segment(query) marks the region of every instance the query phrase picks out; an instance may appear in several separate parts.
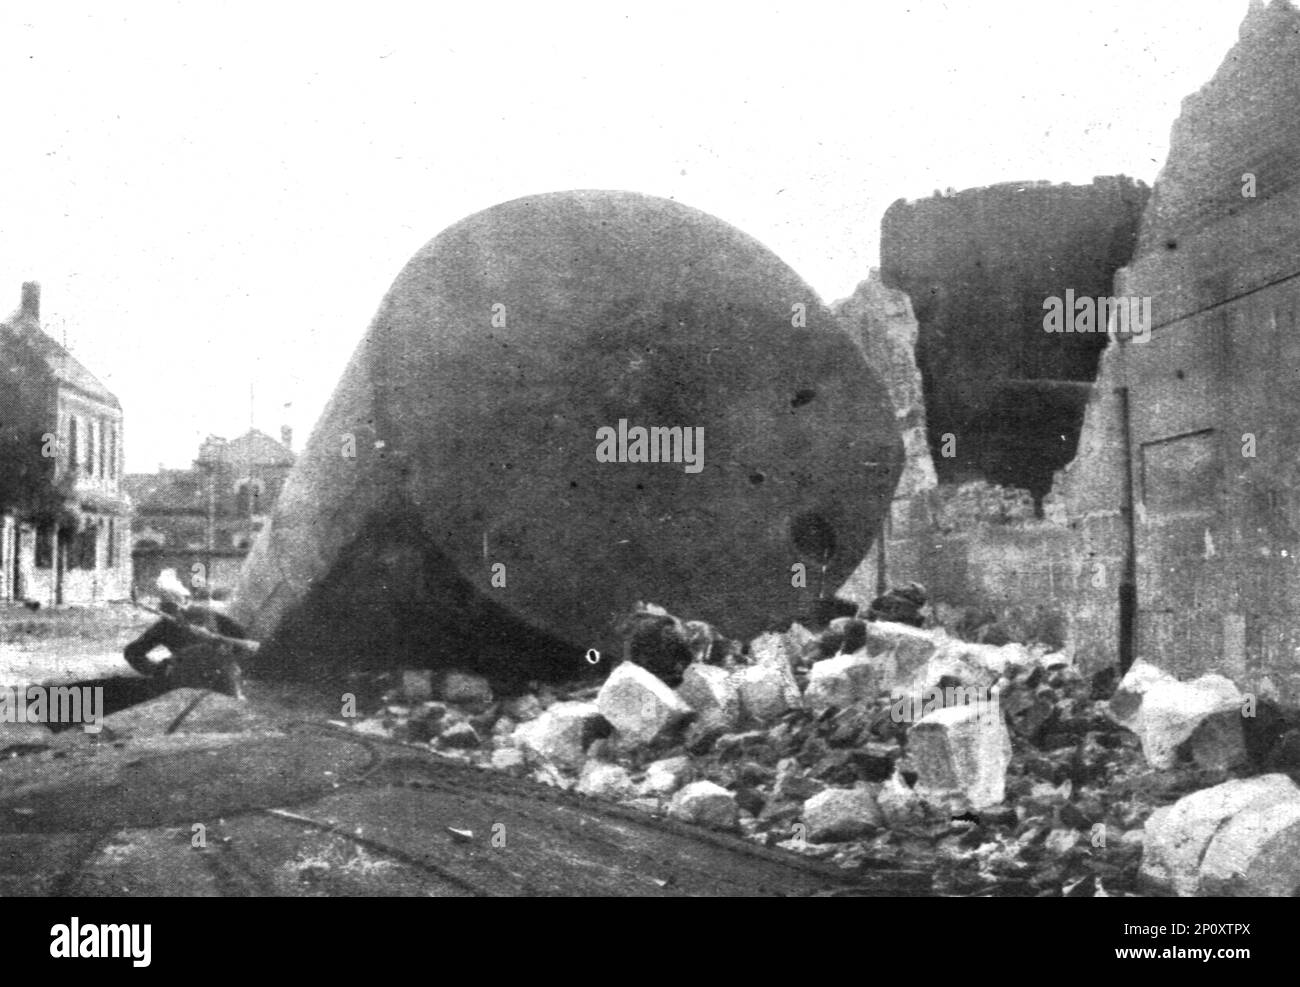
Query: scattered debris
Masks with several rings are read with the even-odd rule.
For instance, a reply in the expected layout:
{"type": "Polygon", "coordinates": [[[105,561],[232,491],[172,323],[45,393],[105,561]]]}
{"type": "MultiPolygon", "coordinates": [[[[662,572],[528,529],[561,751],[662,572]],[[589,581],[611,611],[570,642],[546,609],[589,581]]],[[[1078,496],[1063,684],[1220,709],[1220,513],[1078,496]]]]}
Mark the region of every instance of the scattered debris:
{"type": "MultiPolygon", "coordinates": [[[[1171,806],[1158,809],[1147,819],[1141,875],[1145,886],[1152,891],[1188,896],[1197,894],[1200,890],[1203,864],[1211,860],[1210,848],[1228,824],[1248,811],[1257,812],[1276,806],[1300,806],[1300,788],[1286,775],[1270,774],[1253,778],[1234,780],[1187,795],[1171,806]]],[[[1221,847],[1215,855],[1217,878],[1227,878],[1233,852],[1221,847]]],[[[1294,888],[1300,881],[1293,881],[1294,888]]]]}
{"type": "Polygon", "coordinates": [[[1171,768],[1179,757],[1179,747],[1189,742],[1202,758],[1229,768],[1245,760],[1245,744],[1242,730],[1244,697],[1230,680],[1217,674],[1204,675],[1190,682],[1184,682],[1140,659],[1128,670],[1109,706],[1110,714],[1116,722],[1137,734],[1148,762],[1155,768],[1171,768]],[[1211,735],[1198,743],[1194,736],[1202,727],[1211,735]]]}
{"type": "Polygon", "coordinates": [[[596,702],[597,710],[616,730],[621,740],[640,745],[652,743],[669,732],[690,714],[691,710],[665,682],[644,668],[626,660],[613,670],[599,692],[596,702]]]}
{"type": "Polygon", "coordinates": [[[869,834],[884,822],[873,792],[867,788],[859,787],[850,789],[840,788],[827,789],[808,799],[803,806],[803,820],[808,829],[807,839],[814,843],[846,841],[869,834]]]}
{"type": "Polygon", "coordinates": [[[733,829],[737,821],[737,811],[736,799],[733,793],[711,781],[704,780],[690,783],[675,794],[668,809],[668,814],[674,818],[712,828],[733,829]]]}
{"type": "Polygon", "coordinates": [[[818,633],[797,622],[738,647],[708,626],[682,621],[646,604],[629,653],[663,669],[667,678],[633,659],[616,664],[602,687],[546,688],[496,701],[474,675],[442,677],[439,702],[415,700],[408,680],[380,712],[355,723],[357,729],[432,747],[440,754],[656,815],[739,833],[757,842],[832,861],[843,867],[920,874],[937,894],[1125,897],[1142,893],[1288,894],[1300,881],[1300,789],[1283,773],[1246,777],[1300,752],[1300,716],[1264,702],[1258,720],[1243,719],[1241,697],[1228,681],[1212,675],[1186,683],[1140,662],[1124,678],[1082,675],[1065,655],[1041,645],[972,643],[900,623],[832,614],[818,633]]]}
{"type": "Polygon", "coordinates": [[[995,694],[992,700],[947,706],[922,717],[908,733],[909,756],[918,776],[917,790],[938,795],[955,790],[964,795],[974,809],[980,809],[1001,803],[1004,797],[1006,774],[1011,760],[1011,742],[995,694]]]}

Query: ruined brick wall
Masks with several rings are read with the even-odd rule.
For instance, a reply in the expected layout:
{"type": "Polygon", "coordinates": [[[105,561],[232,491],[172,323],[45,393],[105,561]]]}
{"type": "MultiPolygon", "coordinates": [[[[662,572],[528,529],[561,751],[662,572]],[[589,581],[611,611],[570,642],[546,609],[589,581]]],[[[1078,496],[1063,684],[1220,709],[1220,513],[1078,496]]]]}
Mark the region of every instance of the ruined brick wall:
{"type": "Polygon", "coordinates": [[[1172,132],[1171,149],[1145,217],[1137,257],[1117,278],[1117,293],[1151,297],[1154,331],[1147,342],[1118,344],[1107,353],[1084,429],[1086,439],[1059,492],[1069,515],[1096,526],[1122,506],[1123,461],[1115,462],[1121,431],[1113,391],[1129,388],[1138,563],[1137,654],[1181,675],[1219,670],[1246,689],[1300,699],[1300,574],[1295,566],[1300,537],[1300,403],[1295,397],[1300,357],[1300,36],[1300,15],[1289,4],[1276,3],[1248,14],[1239,41],[1209,84],[1187,99],[1172,132]]]}
{"type": "Polygon", "coordinates": [[[868,362],[883,379],[895,409],[897,424],[904,440],[905,457],[904,468],[893,497],[909,497],[934,487],[937,481],[926,434],[926,416],[921,375],[916,363],[915,352],[919,329],[908,297],[904,292],[886,287],[881,280],[878,270],[872,268],[868,278],[860,283],[852,296],[833,304],[831,308],[840,324],[862,350],[868,362]]]}
{"type": "MultiPolygon", "coordinates": [[[[1059,630],[1082,666],[1090,668],[1114,661],[1118,590],[1122,567],[1123,530],[1117,517],[1085,526],[1058,516],[1036,517],[1031,496],[1025,491],[973,481],[958,485],[941,485],[915,496],[895,499],[886,544],[886,572],[889,585],[921,581],[940,612],[957,606],[988,614],[1017,627],[1059,630]]],[[[870,599],[876,586],[878,554],[873,553],[839,592],[861,603],[870,599]]]]}
{"type": "MultiPolygon", "coordinates": [[[[886,378],[905,439],[908,460],[884,531],[885,583],[923,582],[933,601],[993,613],[1038,614],[1064,625],[1070,645],[1086,665],[1114,662],[1125,535],[1115,500],[1123,472],[1089,479],[1111,490],[1079,516],[1068,518],[1049,490],[1054,473],[1073,456],[1086,401],[1102,401],[1089,386],[1105,336],[1049,335],[1043,331],[1043,298],[1067,289],[1109,296],[1111,273],[1130,255],[1147,189],[1125,178],[1105,178],[1081,187],[1019,183],[893,206],[882,224],[882,254],[889,265],[884,275],[914,294],[886,286],[875,271],[848,300],[835,305],[836,315],[886,378]],[[953,448],[943,448],[950,431],[953,448]]],[[[874,597],[879,581],[879,545],[839,591],[862,603],[874,597]]],[[[1093,427],[1091,441],[1113,441],[1093,427]]]]}
{"type": "MultiPolygon", "coordinates": [[[[999,279],[1012,278],[1039,303],[1050,285],[1024,265],[1025,231],[1006,220],[1011,186],[891,207],[882,244],[885,283],[907,286],[920,319],[919,354],[932,447],[939,432],[966,427],[976,439],[975,450],[957,434],[957,462],[935,457],[939,486],[895,498],[885,544],[889,583],[920,579],[936,600],[991,607],[1035,604],[1058,608],[1067,618],[1069,647],[1085,670],[1119,660],[1119,597],[1127,550],[1126,496],[1131,474],[1137,575],[1136,654],[1184,677],[1217,670],[1262,695],[1300,702],[1300,399],[1300,113],[1300,14],[1286,1],[1251,8],[1236,45],[1210,83],[1186,100],[1172,133],[1170,154],[1143,216],[1136,255],[1111,286],[1102,278],[1090,289],[1072,272],[1058,282],[1100,295],[1151,297],[1154,330],[1145,342],[1087,342],[1042,332],[1039,310],[1027,353],[1010,358],[1006,333],[988,327],[1029,325],[1029,303],[999,279]],[[997,481],[1007,464],[1037,451],[1055,455],[1016,419],[986,413],[1008,373],[1078,374],[1091,344],[1098,374],[1082,408],[1076,455],[1053,475],[1038,518],[1009,510],[988,485],[955,486],[974,475],[997,481]],[[995,246],[1015,241],[1003,260],[995,246]],[[1128,395],[1127,426],[1120,392],[1128,395]]],[[[1115,257],[1114,225],[1077,253],[1084,260],[1115,257]]],[[[875,587],[874,556],[841,591],[861,600],[875,587]]]]}
{"type": "MultiPolygon", "coordinates": [[[[851,297],[832,306],[836,316],[884,378],[903,434],[907,457],[884,532],[886,584],[922,581],[935,602],[1004,615],[1011,611],[1057,619],[1067,630],[1077,626],[1085,650],[1102,631],[1114,638],[1115,599],[1122,558],[1114,554],[1123,544],[1122,532],[1112,525],[1083,534],[1061,516],[1036,517],[1033,498],[1026,490],[996,487],[980,481],[939,485],[926,433],[926,411],[915,351],[918,329],[907,294],[884,286],[874,270],[851,297]],[[1095,543],[1108,536],[1104,547],[1095,543]]],[[[878,546],[838,592],[864,605],[876,595],[880,554],[878,546]]]]}
{"type": "Polygon", "coordinates": [[[1010,183],[916,201],[894,203],[882,219],[882,280],[910,295],[920,328],[916,357],[923,376],[931,447],[938,450],[945,434],[955,441],[953,455],[935,459],[939,478],[946,483],[980,478],[996,484],[1022,487],[1042,498],[1050,486],[1053,473],[1072,459],[1088,385],[1093,379],[1105,336],[1090,334],[1051,335],[1043,332],[1044,299],[1073,290],[1078,295],[1109,296],[1114,272],[1132,256],[1141,213],[1149,192],[1145,185],[1122,176],[1106,176],[1080,187],[1036,182],[1010,183]]]}

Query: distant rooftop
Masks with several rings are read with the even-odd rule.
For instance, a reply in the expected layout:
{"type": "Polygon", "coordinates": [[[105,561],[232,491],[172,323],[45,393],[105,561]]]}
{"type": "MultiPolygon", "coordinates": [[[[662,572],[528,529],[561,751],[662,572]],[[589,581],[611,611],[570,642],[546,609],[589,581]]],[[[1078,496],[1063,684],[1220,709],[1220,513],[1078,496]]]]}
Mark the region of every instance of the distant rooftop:
{"type": "Polygon", "coordinates": [[[8,329],[13,338],[26,344],[44,364],[56,381],[85,396],[119,409],[121,405],[115,395],[65,348],[42,329],[39,316],[39,285],[33,281],[23,284],[22,305],[6,322],[0,323],[0,327],[8,329]]]}

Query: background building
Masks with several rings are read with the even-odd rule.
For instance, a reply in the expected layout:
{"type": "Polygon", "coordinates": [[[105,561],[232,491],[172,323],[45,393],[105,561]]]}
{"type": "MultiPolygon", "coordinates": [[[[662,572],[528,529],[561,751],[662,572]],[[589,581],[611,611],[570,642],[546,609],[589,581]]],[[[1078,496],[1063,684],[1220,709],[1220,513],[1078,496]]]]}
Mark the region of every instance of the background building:
{"type": "Polygon", "coordinates": [[[127,475],[125,483],[135,506],[135,534],[133,548],[136,584],[139,593],[149,594],[161,569],[176,568],[179,577],[195,590],[228,588],[275,502],[295,460],[290,428],[284,427],[279,442],[255,428],[233,440],[211,436],[203,442],[191,469],[127,475]]]}
{"type": "Polygon", "coordinates": [[[131,581],[129,504],[122,491],[123,417],[118,399],[40,326],[40,285],[32,281],[23,285],[21,307],[6,323],[0,323],[0,600],[80,604],[128,597],[131,581]]]}

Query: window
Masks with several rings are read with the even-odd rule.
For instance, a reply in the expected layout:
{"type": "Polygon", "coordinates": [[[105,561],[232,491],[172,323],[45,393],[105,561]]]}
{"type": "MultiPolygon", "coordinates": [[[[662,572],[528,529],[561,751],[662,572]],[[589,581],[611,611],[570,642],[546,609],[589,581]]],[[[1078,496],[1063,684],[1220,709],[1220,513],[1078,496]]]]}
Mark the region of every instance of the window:
{"type": "Polygon", "coordinates": [[[115,520],[111,518],[108,520],[107,553],[106,566],[111,569],[116,566],[118,544],[117,541],[118,535],[115,520]]]}
{"type": "Polygon", "coordinates": [[[68,446],[68,471],[75,474],[78,470],[80,461],[79,456],[79,433],[78,420],[75,415],[69,415],[68,446]]]}
{"type": "Polygon", "coordinates": [[[47,523],[39,525],[36,532],[35,555],[35,564],[38,569],[50,569],[53,565],[53,549],[54,529],[52,525],[47,523]]]}
{"type": "Polygon", "coordinates": [[[97,552],[99,531],[97,525],[93,523],[83,531],[76,533],[73,539],[70,566],[82,569],[95,569],[97,565],[97,552]]]}
{"type": "Polygon", "coordinates": [[[76,538],[76,533],[74,529],[62,527],[57,530],[56,566],[61,571],[67,572],[72,566],[75,558],[73,551],[76,538]]]}
{"type": "Polygon", "coordinates": [[[260,479],[248,478],[239,483],[236,493],[236,509],[240,516],[253,516],[261,513],[260,501],[264,490],[264,485],[260,479]]]}

